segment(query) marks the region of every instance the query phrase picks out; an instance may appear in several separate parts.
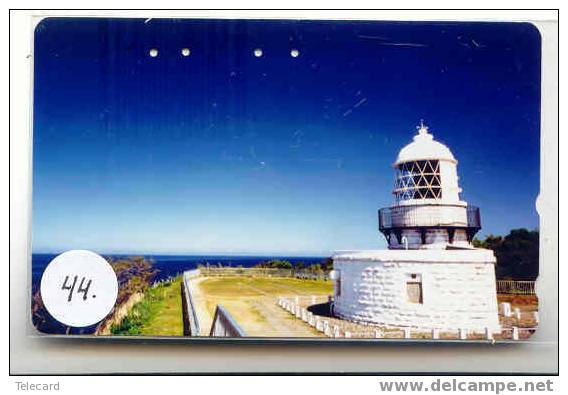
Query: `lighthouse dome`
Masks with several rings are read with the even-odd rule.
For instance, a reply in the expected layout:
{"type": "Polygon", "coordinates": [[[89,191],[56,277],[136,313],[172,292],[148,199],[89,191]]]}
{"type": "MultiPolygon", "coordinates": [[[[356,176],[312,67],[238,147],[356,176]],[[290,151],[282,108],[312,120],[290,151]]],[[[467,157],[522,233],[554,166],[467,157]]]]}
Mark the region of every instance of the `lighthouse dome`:
{"type": "Polygon", "coordinates": [[[422,160],[434,159],[444,161],[457,162],[449,148],[443,144],[433,139],[433,135],[429,133],[428,128],[422,122],[418,129],[418,134],[414,137],[412,142],[401,149],[395,162],[395,166],[401,163],[422,160]]]}

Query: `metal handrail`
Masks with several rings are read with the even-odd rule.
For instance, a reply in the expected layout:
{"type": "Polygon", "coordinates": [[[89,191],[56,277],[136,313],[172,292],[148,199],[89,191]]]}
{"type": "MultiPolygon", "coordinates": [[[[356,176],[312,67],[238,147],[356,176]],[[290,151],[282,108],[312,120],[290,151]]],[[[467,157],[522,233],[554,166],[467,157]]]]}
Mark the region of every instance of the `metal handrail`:
{"type": "Polygon", "coordinates": [[[193,300],[192,295],[192,287],[190,282],[192,278],[196,277],[200,275],[200,271],[198,269],[185,272],[183,276],[184,292],[185,299],[186,303],[186,308],[187,318],[189,322],[190,332],[190,336],[199,336],[200,332],[200,328],[199,321],[196,310],[193,300]]]}
{"type": "Polygon", "coordinates": [[[222,336],[229,337],[244,337],[245,333],[232,316],[223,306],[219,304],[216,308],[210,332],[210,336],[220,336],[220,332],[222,332],[222,336]]]}

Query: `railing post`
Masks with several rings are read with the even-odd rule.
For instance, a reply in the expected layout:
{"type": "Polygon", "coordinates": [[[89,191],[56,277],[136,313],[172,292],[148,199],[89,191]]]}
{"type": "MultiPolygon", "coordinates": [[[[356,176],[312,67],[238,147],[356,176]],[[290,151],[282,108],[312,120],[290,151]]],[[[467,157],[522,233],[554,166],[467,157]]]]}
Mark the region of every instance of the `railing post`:
{"type": "Polygon", "coordinates": [[[326,336],[331,336],[331,329],[328,321],[326,319],[323,323],[323,331],[326,336]]]}
{"type": "Polygon", "coordinates": [[[439,339],[439,329],[435,328],[433,328],[431,333],[432,339],[439,339]]]}
{"type": "Polygon", "coordinates": [[[515,340],[519,340],[519,328],[517,327],[513,327],[512,330],[512,339],[515,340]]]}
{"type": "Polygon", "coordinates": [[[500,305],[503,316],[508,317],[512,316],[511,315],[511,304],[507,302],[502,302],[500,305]]]}
{"type": "Polygon", "coordinates": [[[335,338],[341,337],[340,336],[340,329],[338,325],[334,325],[333,330],[333,334],[335,338]]]}

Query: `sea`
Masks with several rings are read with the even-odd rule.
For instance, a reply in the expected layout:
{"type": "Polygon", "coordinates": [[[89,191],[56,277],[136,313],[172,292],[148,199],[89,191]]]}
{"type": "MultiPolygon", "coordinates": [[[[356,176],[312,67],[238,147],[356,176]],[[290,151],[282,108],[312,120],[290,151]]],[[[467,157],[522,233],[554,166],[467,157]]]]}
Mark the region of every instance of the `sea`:
{"type": "MultiPolygon", "coordinates": [[[[153,262],[153,268],[158,269],[158,274],[154,277],[154,281],[159,281],[177,276],[185,271],[197,268],[200,265],[221,265],[224,267],[253,267],[259,263],[274,259],[286,260],[294,264],[301,262],[307,266],[323,262],[327,257],[301,256],[242,256],[220,255],[159,255],[137,254],[102,254],[103,256],[115,259],[136,256],[142,256],[153,262]]],[[[35,293],[39,286],[43,272],[51,260],[57,256],[57,254],[35,253],[32,256],[32,292],[35,293]]]]}

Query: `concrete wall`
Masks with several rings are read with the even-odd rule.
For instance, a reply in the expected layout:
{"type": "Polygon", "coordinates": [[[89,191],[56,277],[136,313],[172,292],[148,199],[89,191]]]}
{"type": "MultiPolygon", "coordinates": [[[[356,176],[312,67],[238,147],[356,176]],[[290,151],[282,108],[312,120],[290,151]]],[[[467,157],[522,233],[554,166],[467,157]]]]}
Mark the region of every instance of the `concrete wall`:
{"type": "Polygon", "coordinates": [[[371,251],[366,254],[338,255],[334,257],[334,266],[335,276],[340,278],[341,292],[335,291],[335,305],[334,312],[342,318],[391,326],[405,326],[421,328],[458,329],[483,330],[488,327],[495,331],[499,329],[494,268],[494,258],[487,253],[478,254],[479,250],[468,251],[386,251],[371,251]],[[408,301],[407,286],[413,273],[422,281],[423,303],[412,303],[408,301]],[[441,256],[440,262],[431,259],[437,255],[441,256]],[[472,254],[467,262],[467,252],[472,254]]]}

